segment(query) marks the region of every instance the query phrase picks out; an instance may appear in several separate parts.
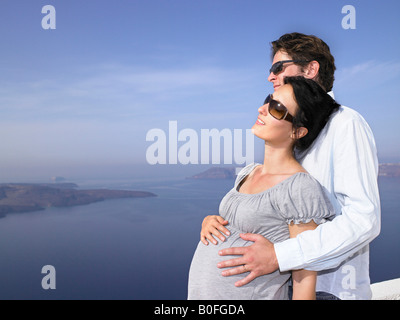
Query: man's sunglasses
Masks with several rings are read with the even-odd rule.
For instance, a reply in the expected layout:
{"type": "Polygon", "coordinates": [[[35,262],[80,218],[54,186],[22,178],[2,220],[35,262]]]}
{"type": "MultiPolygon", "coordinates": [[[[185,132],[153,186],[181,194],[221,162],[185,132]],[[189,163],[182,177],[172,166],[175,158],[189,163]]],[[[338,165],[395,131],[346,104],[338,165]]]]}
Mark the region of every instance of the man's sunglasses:
{"type": "Polygon", "coordinates": [[[282,71],[284,63],[290,63],[288,62],[299,63],[304,63],[309,61],[297,60],[282,60],[277,62],[272,65],[269,71],[274,74],[276,75],[282,71]]]}
{"type": "Polygon", "coordinates": [[[291,122],[293,122],[293,116],[289,114],[289,113],[286,107],[281,103],[273,99],[271,94],[269,94],[266,99],[265,98],[264,105],[269,103],[268,110],[269,112],[275,119],[280,120],[285,120],[291,122]]]}

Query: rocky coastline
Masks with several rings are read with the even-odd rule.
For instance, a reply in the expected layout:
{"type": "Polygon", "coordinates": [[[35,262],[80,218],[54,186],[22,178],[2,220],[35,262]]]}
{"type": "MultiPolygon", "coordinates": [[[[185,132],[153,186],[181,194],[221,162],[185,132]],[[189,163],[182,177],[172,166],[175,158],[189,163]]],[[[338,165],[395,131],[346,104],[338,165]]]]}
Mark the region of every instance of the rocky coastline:
{"type": "Polygon", "coordinates": [[[99,189],[93,189],[89,190],[81,189],[75,189],[79,186],[73,183],[36,184],[20,183],[10,183],[6,184],[0,184],[0,217],[12,213],[18,213],[36,211],[51,207],[65,207],[89,204],[109,199],[126,198],[132,198],[155,197],[156,195],[152,193],[143,191],[117,190],[99,189]]]}

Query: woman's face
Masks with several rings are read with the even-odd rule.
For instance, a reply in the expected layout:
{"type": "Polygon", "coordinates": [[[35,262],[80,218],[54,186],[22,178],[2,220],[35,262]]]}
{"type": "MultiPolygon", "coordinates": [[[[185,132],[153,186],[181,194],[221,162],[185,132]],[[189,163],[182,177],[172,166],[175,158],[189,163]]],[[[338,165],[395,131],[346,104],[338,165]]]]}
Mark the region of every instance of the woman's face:
{"type": "MultiPolygon", "coordinates": [[[[287,146],[293,144],[293,130],[291,122],[284,120],[279,120],[273,117],[268,111],[269,103],[262,106],[258,109],[259,114],[257,120],[252,128],[253,134],[261,139],[276,146],[287,146]]],[[[273,99],[284,105],[287,109],[290,115],[295,116],[298,107],[294,99],[294,93],[291,85],[285,84],[276,89],[272,96],[273,99]]]]}

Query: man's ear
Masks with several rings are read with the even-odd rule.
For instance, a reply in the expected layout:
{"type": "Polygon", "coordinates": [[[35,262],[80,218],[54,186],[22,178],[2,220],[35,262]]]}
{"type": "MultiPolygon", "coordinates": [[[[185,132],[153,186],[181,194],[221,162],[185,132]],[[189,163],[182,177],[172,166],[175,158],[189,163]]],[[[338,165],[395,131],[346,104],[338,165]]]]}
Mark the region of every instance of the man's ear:
{"type": "Polygon", "coordinates": [[[300,139],[307,135],[308,133],[308,129],[304,127],[300,127],[293,131],[292,138],[293,139],[300,139]]]}
{"type": "Polygon", "coordinates": [[[314,60],[313,59],[304,69],[304,77],[308,79],[312,79],[313,80],[317,78],[320,66],[318,62],[314,60]]]}

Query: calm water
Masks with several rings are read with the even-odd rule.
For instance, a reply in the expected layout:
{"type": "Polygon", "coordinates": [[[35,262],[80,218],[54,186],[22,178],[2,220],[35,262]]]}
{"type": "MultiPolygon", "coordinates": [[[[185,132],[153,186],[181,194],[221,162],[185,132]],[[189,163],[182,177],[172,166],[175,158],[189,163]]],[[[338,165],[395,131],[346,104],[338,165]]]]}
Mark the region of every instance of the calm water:
{"type": "MultiPolygon", "coordinates": [[[[136,185],[129,182],[107,181],[96,186],[151,191],[158,194],[157,198],[111,200],[84,206],[65,208],[55,208],[33,213],[9,215],[0,220],[0,299],[186,299],[187,275],[192,255],[199,239],[200,224],[205,214],[216,214],[221,197],[232,187],[233,181],[221,181],[177,180],[154,183],[141,183],[136,185]],[[44,265],[53,265],[56,270],[56,290],[42,290],[41,282],[44,275],[41,270],[44,265]]],[[[398,198],[400,187],[400,179],[380,179],[382,207],[382,234],[371,244],[371,262],[370,266],[372,282],[381,281],[400,276],[400,234],[397,229],[400,224],[400,202],[398,198]]],[[[85,186],[92,187],[97,185],[90,183],[85,186]]]]}

